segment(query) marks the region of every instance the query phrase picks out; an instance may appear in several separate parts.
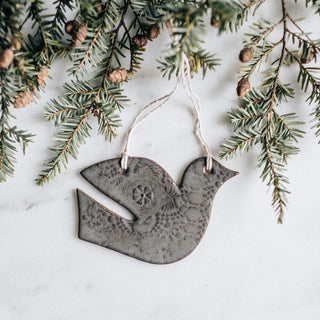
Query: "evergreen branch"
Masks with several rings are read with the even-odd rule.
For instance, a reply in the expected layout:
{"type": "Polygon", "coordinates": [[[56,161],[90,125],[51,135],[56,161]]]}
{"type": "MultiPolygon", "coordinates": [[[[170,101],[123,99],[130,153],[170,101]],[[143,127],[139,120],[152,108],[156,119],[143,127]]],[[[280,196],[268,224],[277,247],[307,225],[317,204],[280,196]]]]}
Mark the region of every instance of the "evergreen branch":
{"type": "MultiPolygon", "coordinates": [[[[263,39],[273,31],[282,23],[283,23],[283,17],[281,20],[276,23],[273,24],[269,27],[268,27],[262,32],[257,36],[255,36],[255,40],[250,43],[250,45],[254,46],[256,45],[263,39]]],[[[260,30],[262,29],[261,25],[257,25],[260,30]]]]}
{"type": "MultiPolygon", "coordinates": [[[[303,29],[299,26],[293,18],[288,14],[287,16],[288,18],[297,29],[303,34],[304,34],[304,33],[303,29]]],[[[306,36],[308,40],[311,40],[307,34],[306,36]]]]}
{"type": "Polygon", "coordinates": [[[23,91],[23,79],[20,74],[19,66],[15,65],[16,56],[18,56],[17,44],[20,37],[19,33],[22,13],[22,6],[17,6],[17,2],[13,0],[9,0],[1,3],[0,14],[0,53],[1,57],[0,72],[0,182],[6,181],[8,176],[12,176],[14,172],[16,159],[15,155],[17,151],[15,144],[20,143],[24,153],[26,147],[31,140],[32,135],[27,133],[23,130],[18,130],[16,126],[12,126],[10,122],[10,118],[14,118],[10,112],[10,107],[14,102],[17,95],[23,91]],[[5,55],[5,51],[9,55],[6,59],[5,55]]]}
{"type": "Polygon", "coordinates": [[[265,0],[241,0],[228,2],[212,0],[208,2],[211,9],[211,24],[219,29],[219,34],[226,31],[237,32],[238,30],[248,18],[251,12],[252,8],[254,8],[253,15],[255,12],[265,0]]]}
{"type": "Polygon", "coordinates": [[[238,132],[229,139],[226,140],[221,146],[221,151],[219,155],[222,158],[230,159],[237,155],[240,155],[243,151],[247,151],[251,150],[253,146],[259,142],[261,138],[260,132],[256,132],[251,129],[252,130],[250,130],[245,129],[239,132],[238,132]]]}
{"type": "Polygon", "coordinates": [[[115,31],[115,34],[113,40],[112,45],[109,56],[108,56],[105,70],[103,71],[103,75],[101,83],[97,91],[96,92],[93,102],[95,102],[99,96],[100,92],[103,90],[107,77],[110,72],[110,71],[112,60],[114,56],[117,42],[119,34],[120,28],[122,27],[125,15],[126,9],[124,13],[125,14],[123,14],[118,26],[115,31]]]}
{"type": "MultiPolygon", "coordinates": [[[[128,40],[129,40],[130,56],[130,63],[129,73],[133,73],[134,71],[135,54],[134,53],[135,49],[133,45],[130,37],[130,33],[129,30],[126,25],[124,21],[123,24],[122,24],[125,31],[125,34],[126,35],[128,40]]],[[[125,35],[124,37],[122,41],[124,42],[126,41],[125,35]]],[[[140,27],[141,25],[139,21],[140,27]]],[[[136,66],[137,68],[137,65],[136,66]]]]}
{"type": "Polygon", "coordinates": [[[24,154],[28,143],[32,142],[31,138],[33,135],[27,133],[23,130],[18,130],[16,126],[10,127],[9,120],[11,116],[9,111],[10,97],[11,92],[8,92],[8,88],[10,91],[9,77],[6,71],[0,69],[0,86],[1,94],[0,107],[1,105],[0,114],[0,182],[5,182],[8,176],[12,176],[14,172],[15,154],[17,150],[13,143],[17,142],[20,143],[24,154]]]}
{"type": "Polygon", "coordinates": [[[191,3],[185,3],[179,6],[175,4],[167,4],[164,9],[164,13],[163,18],[166,22],[167,27],[172,40],[165,56],[161,58],[159,67],[158,68],[162,73],[163,76],[168,76],[169,80],[173,74],[178,74],[181,64],[182,56],[186,55],[189,61],[191,73],[196,73],[201,69],[204,76],[207,70],[214,70],[217,65],[219,60],[214,58],[213,54],[207,52],[201,48],[202,40],[202,36],[204,32],[204,24],[203,20],[213,2],[209,2],[209,6],[207,3],[201,3],[195,6],[191,3]]]}
{"type": "Polygon", "coordinates": [[[51,113],[46,116],[45,115],[45,120],[47,120],[48,121],[53,119],[60,115],[66,113],[70,113],[68,112],[72,111],[76,109],[73,107],[68,107],[61,109],[51,113]]]}
{"type": "Polygon", "coordinates": [[[60,143],[56,147],[49,149],[57,153],[54,157],[48,160],[44,165],[48,168],[42,171],[39,177],[36,181],[37,184],[43,186],[45,182],[47,182],[56,175],[57,172],[61,172],[61,162],[66,169],[68,161],[68,155],[70,155],[76,159],[78,152],[79,145],[84,143],[86,137],[90,136],[88,130],[90,128],[86,121],[90,113],[91,109],[89,107],[86,112],[78,119],[73,119],[73,121],[68,124],[66,124],[58,134],[57,138],[60,143]]]}
{"type": "MultiPolygon", "coordinates": [[[[298,76],[297,81],[301,83],[301,89],[306,92],[311,85],[311,92],[306,100],[310,103],[315,103],[316,105],[311,115],[314,119],[315,125],[311,128],[317,128],[315,133],[316,137],[320,137],[320,78],[317,74],[319,73],[319,68],[307,68],[291,51],[287,49],[286,51],[290,56],[293,60],[297,62],[299,66],[299,72],[298,76]]],[[[320,143],[320,140],[317,142],[320,143]]]]}
{"type": "Polygon", "coordinates": [[[275,138],[271,141],[275,143],[278,149],[279,150],[282,157],[282,161],[285,162],[286,162],[286,160],[288,156],[288,154],[282,146],[281,146],[279,141],[275,138]]]}
{"type": "Polygon", "coordinates": [[[71,92],[71,95],[80,95],[78,94],[82,95],[83,94],[88,95],[95,94],[95,91],[93,90],[85,90],[81,91],[77,91],[71,92]]]}
{"type": "Polygon", "coordinates": [[[244,67],[239,71],[243,74],[242,78],[249,78],[256,68],[263,60],[265,58],[279,45],[282,44],[282,40],[279,40],[278,42],[263,46],[264,49],[267,49],[261,53],[262,54],[256,56],[253,60],[253,62],[248,66],[244,67]]]}
{"type": "Polygon", "coordinates": [[[45,33],[44,29],[40,15],[40,5],[43,5],[43,2],[40,0],[34,0],[30,8],[30,13],[33,14],[39,26],[39,28],[42,38],[44,45],[44,50],[45,54],[46,64],[49,64],[49,54],[47,38],[45,33]]]}
{"type": "Polygon", "coordinates": [[[223,143],[221,149],[220,157],[232,158],[244,151],[248,151],[256,144],[261,145],[261,150],[257,165],[262,168],[261,179],[267,183],[272,189],[272,202],[278,217],[278,222],[282,223],[287,200],[288,188],[288,179],[283,175],[288,159],[299,152],[299,148],[295,145],[304,133],[299,127],[304,123],[298,121],[295,113],[280,114],[277,109],[286,99],[294,97],[294,91],[289,84],[281,83],[280,76],[282,66],[296,62],[299,66],[298,81],[301,85],[301,89],[305,91],[311,87],[311,92],[308,98],[309,103],[315,102],[316,106],[312,114],[315,118],[316,135],[320,137],[320,79],[316,74],[320,69],[316,67],[307,68],[305,64],[316,59],[319,52],[319,40],[312,40],[291,17],[287,9],[285,0],[279,0],[282,6],[282,18],[276,23],[272,23],[263,19],[260,23],[253,23],[253,32],[246,35],[245,46],[239,57],[242,62],[250,62],[239,70],[242,75],[237,88],[238,95],[243,97],[240,107],[231,111],[229,115],[235,134],[223,143]],[[259,91],[253,89],[249,91],[250,84],[248,79],[264,60],[271,66],[262,72],[265,76],[259,91]],[[281,38],[276,42],[272,43],[268,40],[272,32],[281,24],[283,29],[281,38]],[[268,63],[267,60],[274,48],[281,45],[281,50],[277,58],[268,63]],[[291,38],[292,44],[298,46],[298,55],[288,47],[288,42],[291,38]],[[288,25],[289,20],[299,30],[300,34],[291,31],[288,25]],[[253,132],[260,138],[255,139],[253,134],[247,135],[253,132]]]}
{"type": "MultiPolygon", "coordinates": [[[[316,137],[320,137],[320,95],[318,94],[317,93],[316,101],[316,105],[312,113],[311,114],[314,118],[314,120],[315,124],[311,127],[314,129],[316,129],[315,133],[316,137]]],[[[311,101],[311,95],[309,98],[309,101],[311,101]]],[[[318,144],[320,144],[320,139],[318,140],[318,144]]]]}
{"type": "Polygon", "coordinates": [[[0,80],[1,96],[1,107],[0,128],[0,173],[1,173],[0,177],[0,181],[5,181],[5,174],[3,174],[3,170],[4,164],[3,165],[5,154],[4,149],[5,143],[4,139],[5,135],[5,132],[4,127],[7,121],[8,112],[6,98],[5,100],[4,89],[4,77],[2,73],[1,76],[0,80]]]}
{"type": "Polygon", "coordinates": [[[319,14],[320,14],[320,4],[319,0],[305,0],[306,7],[308,7],[308,4],[311,3],[313,7],[317,8],[316,9],[316,13],[319,14]]]}
{"type": "Polygon", "coordinates": [[[6,128],[7,132],[8,132],[9,136],[17,142],[20,143],[23,151],[23,154],[25,154],[26,148],[27,147],[29,143],[33,142],[32,140],[33,134],[28,133],[24,130],[18,130],[16,126],[14,126],[10,128],[6,128]]]}
{"type": "Polygon", "coordinates": [[[79,106],[81,107],[76,106],[64,107],[63,105],[59,105],[59,108],[57,108],[57,103],[55,104],[49,105],[49,106],[46,111],[47,111],[44,117],[45,120],[48,121],[54,120],[55,125],[57,126],[64,122],[67,118],[72,118],[76,117],[83,112],[83,110],[87,109],[87,106],[79,106]]]}
{"type": "MultiPolygon", "coordinates": [[[[55,25],[56,25],[59,20],[61,21],[60,14],[63,10],[63,8],[62,10],[64,4],[65,4],[64,0],[57,0],[53,3],[56,4],[57,4],[56,9],[56,15],[55,13],[54,18],[52,24],[55,25]]],[[[62,21],[64,22],[65,20],[63,19],[62,21]]]]}
{"type": "Polygon", "coordinates": [[[286,43],[287,25],[286,15],[287,15],[285,3],[285,0],[282,0],[283,20],[283,36],[281,40],[282,44],[282,47],[277,69],[276,70],[276,75],[275,75],[271,93],[269,108],[268,115],[267,113],[268,119],[268,124],[267,135],[270,129],[271,113],[274,111],[273,106],[276,95],[276,91],[278,86],[279,80],[280,70],[284,60],[285,54],[286,43]]]}
{"type": "Polygon", "coordinates": [[[216,66],[220,65],[220,59],[216,59],[211,53],[205,52],[204,48],[199,50],[200,51],[194,52],[192,53],[191,60],[192,61],[191,68],[196,72],[196,74],[201,67],[203,79],[205,77],[208,70],[213,71],[215,70],[216,66]]]}
{"type": "Polygon", "coordinates": [[[245,106],[247,107],[240,107],[236,109],[232,110],[232,112],[228,113],[231,123],[233,126],[234,130],[236,130],[244,128],[251,125],[253,127],[259,127],[260,122],[263,120],[264,114],[260,109],[259,111],[259,105],[256,109],[256,106],[258,102],[250,101],[249,101],[248,105],[245,106]]]}
{"type": "Polygon", "coordinates": [[[96,42],[98,37],[101,33],[102,31],[105,27],[105,21],[108,11],[110,3],[111,0],[107,0],[107,1],[104,7],[104,13],[102,18],[102,22],[93,38],[90,43],[90,44],[87,49],[84,56],[80,62],[78,66],[78,68],[79,70],[88,56],[96,42]]]}
{"type": "Polygon", "coordinates": [[[316,47],[316,45],[313,41],[308,39],[308,40],[305,39],[299,35],[295,33],[290,30],[287,30],[287,31],[292,37],[296,38],[301,41],[308,44],[308,45],[312,47],[316,47]]]}
{"type": "Polygon", "coordinates": [[[300,70],[297,81],[302,83],[301,84],[301,89],[306,92],[311,82],[312,87],[316,87],[320,85],[320,78],[312,74],[312,70],[316,72],[320,70],[317,68],[308,68],[304,66],[305,65],[301,63],[301,60],[296,57],[289,49],[286,49],[286,52],[298,63],[300,70]]]}
{"type": "Polygon", "coordinates": [[[115,124],[111,124],[109,117],[110,117],[113,111],[114,110],[109,110],[109,112],[107,112],[100,106],[96,106],[96,110],[93,111],[95,116],[98,117],[99,127],[99,132],[106,137],[105,138],[105,139],[110,141],[111,143],[112,138],[116,137],[117,135],[113,128],[115,124]]]}
{"type": "Polygon", "coordinates": [[[259,166],[263,166],[263,170],[261,176],[262,182],[267,180],[267,185],[273,187],[272,196],[272,206],[274,206],[278,219],[278,223],[283,223],[284,209],[286,206],[286,196],[289,192],[285,189],[284,185],[288,183],[288,179],[279,172],[283,171],[283,167],[281,164],[274,162],[269,144],[269,142],[265,139],[264,147],[260,157],[259,166]]]}
{"type": "Polygon", "coordinates": [[[140,28],[140,30],[143,30],[144,29],[141,20],[140,22],[140,17],[137,13],[134,6],[130,0],[129,5],[135,17],[135,22],[136,20],[140,28]]]}
{"type": "Polygon", "coordinates": [[[57,100],[53,99],[47,110],[46,120],[55,120],[55,124],[59,126],[58,136],[65,138],[64,132],[68,133],[68,139],[64,139],[64,144],[52,148],[51,151],[55,152],[56,156],[48,160],[43,165],[48,168],[41,173],[37,183],[42,185],[61,171],[60,161],[63,161],[64,167],[67,168],[68,156],[71,155],[75,158],[78,153],[78,144],[75,149],[73,137],[77,137],[81,142],[88,135],[89,125],[84,124],[85,130],[80,130],[81,126],[91,113],[98,118],[99,128],[99,132],[104,135],[106,139],[110,140],[115,134],[113,127],[117,126],[117,118],[111,116],[114,110],[114,106],[121,108],[120,101],[125,101],[122,95],[119,86],[114,87],[108,83],[107,78],[111,69],[113,59],[117,49],[119,32],[123,26],[126,13],[128,6],[128,2],[122,13],[121,17],[115,30],[112,31],[113,35],[107,59],[101,65],[102,69],[93,80],[86,83],[82,82],[65,85],[67,91],[66,95],[57,100]],[[108,111],[101,106],[101,102],[108,102],[112,106],[108,111]],[[74,119],[80,117],[82,120],[74,127],[74,119]],[[67,131],[71,124],[72,132],[67,131]],[[68,152],[70,145],[73,152],[68,152]],[[116,99],[118,95],[120,100],[116,99]],[[84,115],[83,110],[86,110],[84,115]]]}
{"type": "Polygon", "coordinates": [[[51,25],[52,32],[56,32],[56,37],[61,38],[63,34],[63,32],[61,26],[65,24],[67,20],[67,18],[65,14],[65,12],[67,8],[71,10],[74,9],[74,0],[55,0],[53,4],[57,6],[55,8],[56,12],[53,18],[51,25]]]}

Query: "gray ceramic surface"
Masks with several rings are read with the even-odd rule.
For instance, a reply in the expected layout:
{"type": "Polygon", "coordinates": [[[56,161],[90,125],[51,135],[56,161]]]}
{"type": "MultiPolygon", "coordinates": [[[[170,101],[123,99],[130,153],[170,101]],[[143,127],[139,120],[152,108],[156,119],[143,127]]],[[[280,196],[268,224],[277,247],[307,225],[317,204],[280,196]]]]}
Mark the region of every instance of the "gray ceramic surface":
{"type": "Polygon", "coordinates": [[[123,173],[120,168],[120,158],[108,160],[95,164],[81,172],[83,177],[103,193],[127,209],[133,216],[132,220],[121,217],[103,206],[78,189],[77,192],[79,215],[79,238],[117,251],[130,256],[150,263],[161,264],[176,262],[191,253],[199,243],[205,232],[209,221],[213,199],[217,191],[222,184],[237,173],[226,168],[214,160],[212,172],[207,174],[204,170],[206,158],[199,158],[190,163],[184,173],[181,184],[177,186],[173,180],[164,169],[154,162],[145,158],[131,157],[128,162],[128,169],[123,173]]]}

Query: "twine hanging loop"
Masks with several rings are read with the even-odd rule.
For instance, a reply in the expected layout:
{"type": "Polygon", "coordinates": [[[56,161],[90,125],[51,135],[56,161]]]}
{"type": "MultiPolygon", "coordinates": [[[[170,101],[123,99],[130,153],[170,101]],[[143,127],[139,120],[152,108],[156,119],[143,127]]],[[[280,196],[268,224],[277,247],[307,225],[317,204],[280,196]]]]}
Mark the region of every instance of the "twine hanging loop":
{"type": "Polygon", "coordinates": [[[176,84],[173,90],[168,94],[151,102],[142,109],[136,117],[128,130],[125,142],[124,150],[121,156],[121,170],[127,170],[128,166],[129,151],[129,147],[134,128],[147,117],[152,113],[160,108],[166,104],[170,99],[176,91],[179,85],[181,84],[185,90],[192,104],[194,110],[195,126],[194,130],[195,134],[203,149],[206,157],[206,167],[205,165],[206,172],[211,172],[213,164],[213,158],[210,147],[204,138],[201,129],[200,117],[200,113],[201,107],[200,100],[194,92],[192,87],[190,66],[189,61],[186,55],[182,52],[182,57],[176,84]]]}

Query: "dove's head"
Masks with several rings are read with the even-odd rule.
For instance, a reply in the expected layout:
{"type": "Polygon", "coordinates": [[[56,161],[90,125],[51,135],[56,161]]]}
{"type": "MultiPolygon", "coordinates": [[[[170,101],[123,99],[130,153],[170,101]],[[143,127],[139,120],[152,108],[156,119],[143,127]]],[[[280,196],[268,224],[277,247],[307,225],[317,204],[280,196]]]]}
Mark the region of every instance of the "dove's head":
{"type": "Polygon", "coordinates": [[[227,168],[222,165],[217,161],[213,159],[212,162],[212,169],[209,171],[206,170],[206,159],[204,156],[203,158],[199,158],[191,162],[185,171],[182,181],[181,185],[184,189],[192,191],[203,192],[200,190],[206,190],[206,192],[212,192],[212,197],[221,185],[228,180],[238,174],[238,172],[233,171],[227,168]]]}

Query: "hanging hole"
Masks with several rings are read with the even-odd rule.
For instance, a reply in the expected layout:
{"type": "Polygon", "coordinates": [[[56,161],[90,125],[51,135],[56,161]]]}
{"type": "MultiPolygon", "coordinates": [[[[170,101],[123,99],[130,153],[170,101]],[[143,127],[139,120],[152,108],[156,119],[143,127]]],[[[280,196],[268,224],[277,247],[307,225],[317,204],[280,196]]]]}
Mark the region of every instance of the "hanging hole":
{"type": "Polygon", "coordinates": [[[128,168],[125,169],[121,167],[119,169],[119,173],[122,175],[126,175],[128,172],[128,168]]]}
{"type": "Polygon", "coordinates": [[[203,168],[203,172],[206,174],[213,174],[214,172],[213,168],[209,169],[205,166],[203,168]]]}
{"type": "Polygon", "coordinates": [[[214,173],[213,166],[213,157],[210,155],[209,154],[206,158],[205,163],[205,167],[204,165],[203,172],[206,174],[212,174],[214,173]]]}

